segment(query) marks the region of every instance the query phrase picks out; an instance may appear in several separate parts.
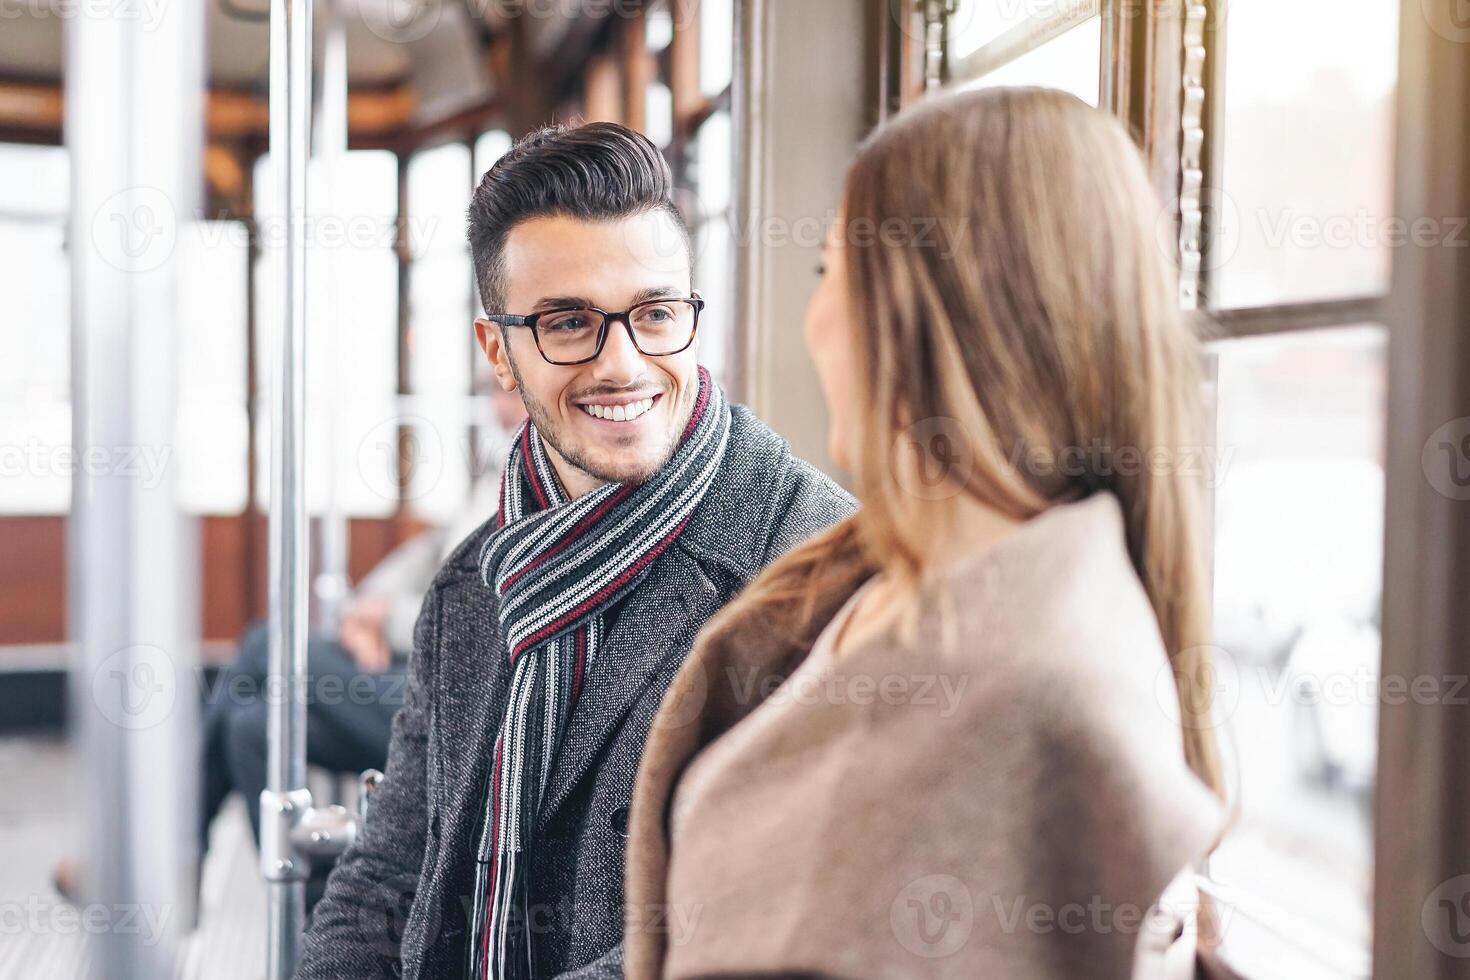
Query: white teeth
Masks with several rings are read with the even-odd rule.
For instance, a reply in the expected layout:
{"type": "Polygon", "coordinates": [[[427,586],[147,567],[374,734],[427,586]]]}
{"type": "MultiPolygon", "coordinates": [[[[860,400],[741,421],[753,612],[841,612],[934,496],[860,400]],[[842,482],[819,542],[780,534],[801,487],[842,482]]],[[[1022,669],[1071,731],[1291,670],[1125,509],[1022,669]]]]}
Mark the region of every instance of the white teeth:
{"type": "Polygon", "coordinates": [[[616,421],[631,421],[652,409],[654,398],[648,398],[626,405],[608,406],[593,404],[585,404],[581,406],[588,414],[600,419],[616,421]]]}

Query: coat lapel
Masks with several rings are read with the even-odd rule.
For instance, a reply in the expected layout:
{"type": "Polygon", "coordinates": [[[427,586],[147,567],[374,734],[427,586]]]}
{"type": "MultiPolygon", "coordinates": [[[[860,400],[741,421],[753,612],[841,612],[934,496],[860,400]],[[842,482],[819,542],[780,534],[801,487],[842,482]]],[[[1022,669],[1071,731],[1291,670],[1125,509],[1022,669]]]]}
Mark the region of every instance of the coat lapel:
{"type": "Polygon", "coordinates": [[[445,604],[445,614],[471,626],[441,654],[446,661],[459,665],[460,671],[438,689],[438,723],[435,727],[438,753],[445,773],[454,774],[438,787],[441,802],[453,822],[443,829],[455,847],[467,847],[473,852],[485,808],[491,758],[508,694],[510,666],[495,614],[495,598],[477,582],[445,604]]]}
{"type": "Polygon", "coordinates": [[[543,828],[570,794],[632,707],[644,696],[662,697],[663,690],[649,691],[650,682],[672,657],[683,660],[699,627],[718,610],[724,597],[687,550],[675,545],[659,558],[642,584],[630,594],[587,677],[562,740],[537,824],[543,828]]]}

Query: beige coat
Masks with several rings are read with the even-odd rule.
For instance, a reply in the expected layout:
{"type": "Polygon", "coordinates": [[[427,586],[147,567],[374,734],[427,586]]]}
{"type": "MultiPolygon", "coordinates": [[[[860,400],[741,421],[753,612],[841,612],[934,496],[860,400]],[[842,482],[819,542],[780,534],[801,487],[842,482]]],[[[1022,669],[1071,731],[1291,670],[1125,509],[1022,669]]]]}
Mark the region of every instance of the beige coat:
{"type": "Polygon", "coordinates": [[[1165,651],[1146,596],[1128,558],[1117,498],[1102,493],[1083,502],[1054,507],[948,573],[939,592],[925,599],[916,643],[901,643],[892,630],[815,664],[783,688],[822,630],[871,571],[854,559],[842,564],[849,586],[820,600],[809,621],[748,621],[734,608],[710,621],[664,702],[647,744],[633,799],[627,873],[626,973],[632,980],[761,974],[857,977],[1130,977],[1139,947],[1168,944],[1148,912],[1170,882],[1210,847],[1222,825],[1222,808],[1186,767],[1165,651]],[[680,782],[692,760],[759,707],[732,751],[712,754],[693,788],[680,782]],[[669,816],[678,803],[671,847],[669,816]]]}

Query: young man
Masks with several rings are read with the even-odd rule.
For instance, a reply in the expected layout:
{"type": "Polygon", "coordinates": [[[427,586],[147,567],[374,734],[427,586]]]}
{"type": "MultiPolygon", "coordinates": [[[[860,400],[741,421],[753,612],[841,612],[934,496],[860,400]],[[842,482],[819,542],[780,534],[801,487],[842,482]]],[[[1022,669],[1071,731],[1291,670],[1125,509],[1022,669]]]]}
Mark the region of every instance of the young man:
{"type": "Polygon", "coordinates": [[[652,718],[702,625],[766,564],[790,546],[850,513],[853,501],[744,408],[731,406],[695,358],[701,299],[692,290],[689,236],[671,200],[671,174],[657,149],[642,136],[615,124],[545,129],[522,140],[484,176],[469,211],[469,238],[487,317],[475,322],[476,336],[502,387],[519,392],[531,419],[509,455],[498,514],[449,557],[424,602],[417,626],[407,699],[395,720],[386,780],[373,797],[368,825],[332,875],[306,940],[300,977],[619,977],[624,926],[661,928],[658,911],[623,908],[623,860],[630,794],[652,718]]]}

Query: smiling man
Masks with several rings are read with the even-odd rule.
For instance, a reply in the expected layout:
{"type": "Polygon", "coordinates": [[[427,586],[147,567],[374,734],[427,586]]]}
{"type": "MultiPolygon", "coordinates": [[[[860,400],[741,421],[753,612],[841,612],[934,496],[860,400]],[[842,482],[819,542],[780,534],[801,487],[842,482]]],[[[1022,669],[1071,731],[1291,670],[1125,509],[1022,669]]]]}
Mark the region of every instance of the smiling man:
{"type": "Polygon", "coordinates": [[[731,406],[697,358],[702,299],[693,289],[689,235],[672,201],[669,167],[649,140],[619,125],[546,128],[520,141],[482,179],[469,210],[469,236],[486,316],[475,322],[476,336],[500,386],[520,394],[529,416],[507,459],[498,513],[465,541],[443,566],[419,613],[406,703],[395,718],[386,779],[375,793],[367,825],[332,874],[306,940],[300,977],[620,977],[624,927],[678,929],[677,915],[623,907],[623,865],[629,801],[643,746],[661,699],[703,624],[779,553],[851,512],[851,497],[789,451],[787,444],[743,407],[731,406]]]}

